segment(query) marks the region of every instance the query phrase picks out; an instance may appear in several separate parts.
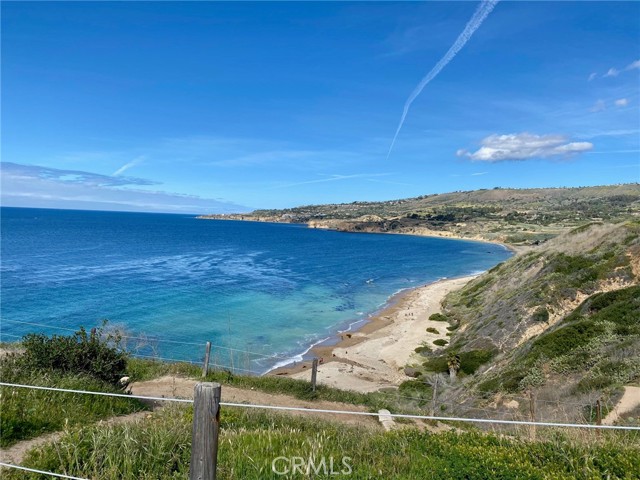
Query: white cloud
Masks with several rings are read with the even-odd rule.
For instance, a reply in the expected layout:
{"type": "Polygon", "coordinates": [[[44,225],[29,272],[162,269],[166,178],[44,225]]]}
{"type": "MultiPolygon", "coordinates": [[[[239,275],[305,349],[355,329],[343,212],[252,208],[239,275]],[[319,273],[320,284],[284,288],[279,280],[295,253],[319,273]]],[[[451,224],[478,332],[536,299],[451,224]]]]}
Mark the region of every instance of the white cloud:
{"type": "Polygon", "coordinates": [[[598,112],[603,111],[606,109],[606,105],[604,101],[605,100],[598,100],[590,109],[590,111],[595,113],[598,112]]]}
{"type": "Polygon", "coordinates": [[[607,73],[602,76],[606,77],[616,77],[620,73],[617,69],[613,68],[610,68],[607,72],[607,73]]]}
{"type": "Polygon", "coordinates": [[[559,135],[537,135],[525,132],[521,133],[501,135],[493,134],[481,140],[481,148],[472,153],[462,149],[456,152],[458,156],[466,156],[474,161],[495,162],[513,160],[526,160],[540,158],[546,158],[554,156],[569,156],[593,149],[593,144],[588,142],[568,142],[566,137],[559,135]]]}
{"type": "Polygon", "coordinates": [[[209,198],[154,190],[144,190],[139,187],[158,185],[158,182],[132,177],[110,176],[75,170],[63,170],[46,167],[19,164],[8,162],[0,162],[0,176],[2,180],[1,205],[42,208],[77,208],[94,210],[154,211],[165,212],[204,213],[223,213],[248,211],[247,207],[209,198]]]}
{"type": "Polygon", "coordinates": [[[127,163],[121,167],[112,174],[114,176],[118,176],[125,172],[127,170],[141,163],[145,159],[144,155],[139,157],[127,163]]]}
{"type": "Polygon", "coordinates": [[[640,60],[636,60],[627,66],[625,69],[626,70],[640,69],[640,60]]]}
{"type": "Polygon", "coordinates": [[[597,77],[597,73],[594,72],[589,75],[588,80],[589,82],[596,78],[597,77]]]}
{"type": "Polygon", "coordinates": [[[616,106],[621,107],[627,106],[628,104],[629,103],[627,98],[623,98],[619,99],[614,101],[616,102],[614,102],[616,106]]]}

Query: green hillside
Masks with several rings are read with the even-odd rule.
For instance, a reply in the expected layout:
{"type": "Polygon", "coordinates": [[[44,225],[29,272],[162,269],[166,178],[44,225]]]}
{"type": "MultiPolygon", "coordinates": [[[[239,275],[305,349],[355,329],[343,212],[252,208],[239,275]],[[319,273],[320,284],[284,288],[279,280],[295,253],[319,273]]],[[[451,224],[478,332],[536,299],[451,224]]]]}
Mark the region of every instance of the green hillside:
{"type": "Polygon", "coordinates": [[[640,381],[640,229],[640,223],[629,222],[616,225],[588,225],[564,234],[528,253],[517,256],[495,267],[445,299],[443,320],[449,321],[452,333],[450,346],[437,352],[425,352],[421,367],[424,374],[448,372],[452,357],[458,359],[461,380],[451,386],[451,395],[463,393],[474,399],[495,399],[495,394],[520,394],[531,391],[549,400],[590,402],[593,398],[607,398],[617,395],[617,388],[640,381]]]}
{"type": "Polygon", "coordinates": [[[414,198],[377,202],[354,202],[347,204],[314,205],[278,210],[257,210],[249,214],[235,215],[209,215],[201,218],[251,220],[281,222],[306,223],[316,227],[350,231],[453,235],[465,237],[501,241],[514,244],[523,243],[537,243],[553,237],[571,228],[593,221],[617,222],[640,216],[640,184],[631,184],[593,187],[566,188],[516,189],[499,188],[419,196],[414,198]]]}

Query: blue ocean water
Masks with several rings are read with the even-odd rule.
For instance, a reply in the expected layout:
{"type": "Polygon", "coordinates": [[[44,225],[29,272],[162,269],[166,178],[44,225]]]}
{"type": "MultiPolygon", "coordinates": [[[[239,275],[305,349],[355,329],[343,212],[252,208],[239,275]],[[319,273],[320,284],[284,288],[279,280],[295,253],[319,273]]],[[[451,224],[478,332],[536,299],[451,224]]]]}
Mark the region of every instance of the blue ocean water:
{"type": "Polygon", "coordinates": [[[1,208],[1,340],[10,342],[29,332],[68,333],[65,329],[99,326],[103,318],[127,332],[125,342],[134,354],[193,361],[201,360],[205,341],[213,342],[212,364],[261,373],[289,358],[297,358],[312,345],[360,321],[384,305],[398,291],[437,280],[483,271],[508,258],[512,254],[502,246],[476,242],[400,235],[356,234],[310,229],[300,225],[204,220],[184,215],[7,208],[1,208]]]}

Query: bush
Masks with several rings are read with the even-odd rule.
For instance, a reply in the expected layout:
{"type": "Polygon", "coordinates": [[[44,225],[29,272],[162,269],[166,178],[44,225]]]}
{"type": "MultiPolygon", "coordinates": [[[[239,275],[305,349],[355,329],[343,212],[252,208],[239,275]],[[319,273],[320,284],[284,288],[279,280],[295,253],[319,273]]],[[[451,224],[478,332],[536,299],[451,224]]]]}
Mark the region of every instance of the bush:
{"type": "Polygon", "coordinates": [[[446,356],[441,356],[428,359],[426,362],[422,363],[426,370],[433,372],[440,373],[448,373],[448,364],[446,356]]]}
{"type": "Polygon", "coordinates": [[[575,388],[576,392],[582,393],[586,393],[595,390],[601,390],[606,388],[610,386],[614,383],[614,379],[612,377],[603,375],[596,375],[598,376],[586,377],[581,379],[578,383],[575,388]]]}
{"type": "Polygon", "coordinates": [[[429,318],[429,320],[436,321],[444,322],[448,322],[449,320],[447,316],[440,313],[433,313],[429,318]]]}
{"type": "Polygon", "coordinates": [[[120,377],[126,372],[127,362],[127,354],[119,346],[119,337],[111,335],[103,335],[103,329],[98,329],[89,335],[82,326],[79,331],[70,336],[61,336],[55,335],[48,337],[43,334],[29,334],[23,337],[22,344],[25,350],[22,358],[27,368],[51,370],[77,374],[84,373],[113,385],[118,385],[120,377]]]}
{"type": "Polygon", "coordinates": [[[426,329],[427,332],[435,334],[439,334],[439,332],[436,328],[430,327],[426,329]]]}
{"type": "Polygon", "coordinates": [[[563,327],[541,337],[533,343],[533,352],[547,356],[550,359],[563,355],[589,343],[595,337],[605,332],[605,327],[590,320],[585,320],[580,322],[563,327]]]}
{"type": "Polygon", "coordinates": [[[433,341],[433,343],[434,345],[443,347],[447,345],[448,343],[448,341],[443,339],[437,339],[433,341]]]}
{"type": "Polygon", "coordinates": [[[466,374],[470,375],[476,372],[479,367],[493,358],[497,352],[497,350],[473,350],[466,352],[459,353],[460,359],[460,370],[466,374]]]}
{"type": "Polygon", "coordinates": [[[413,350],[417,353],[421,354],[428,353],[432,351],[432,348],[428,345],[423,345],[418,347],[417,347],[413,350]]]}
{"type": "Polygon", "coordinates": [[[545,307],[540,307],[534,312],[532,316],[532,320],[536,322],[547,322],[549,319],[549,313],[545,307]]]}

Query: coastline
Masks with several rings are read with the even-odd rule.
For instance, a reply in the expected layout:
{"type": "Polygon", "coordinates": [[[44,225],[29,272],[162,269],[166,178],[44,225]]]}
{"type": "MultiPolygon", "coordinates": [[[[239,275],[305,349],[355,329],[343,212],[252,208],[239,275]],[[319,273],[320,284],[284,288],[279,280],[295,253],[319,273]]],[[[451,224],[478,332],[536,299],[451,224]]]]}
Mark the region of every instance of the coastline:
{"type": "MultiPolygon", "coordinates": [[[[412,357],[416,355],[414,349],[427,342],[435,350],[439,349],[432,342],[440,338],[447,339],[446,323],[429,320],[429,316],[440,311],[441,300],[450,292],[460,288],[479,275],[471,275],[450,279],[445,279],[400,292],[391,298],[388,306],[374,315],[364,324],[356,330],[339,333],[335,336],[336,343],[315,346],[310,349],[314,356],[323,360],[318,368],[318,382],[338,388],[363,392],[377,391],[381,388],[397,387],[401,382],[410,379],[404,372],[404,367],[411,362],[412,357]],[[438,330],[438,334],[430,333],[425,330],[430,327],[438,330]]],[[[272,370],[266,375],[276,375],[299,379],[310,380],[311,372],[311,361],[307,360],[272,370]]]]}
{"type": "Polygon", "coordinates": [[[372,230],[354,231],[346,229],[342,229],[337,226],[329,226],[325,224],[314,221],[304,222],[296,222],[271,219],[257,218],[237,218],[217,216],[198,215],[195,219],[208,220],[238,221],[245,222],[268,223],[288,225],[303,225],[308,228],[315,229],[349,233],[381,234],[408,235],[429,238],[442,238],[454,240],[460,240],[499,245],[517,255],[530,250],[533,247],[507,244],[496,240],[492,240],[476,236],[462,236],[449,231],[438,231],[420,227],[410,231],[392,231],[372,230]]]}

